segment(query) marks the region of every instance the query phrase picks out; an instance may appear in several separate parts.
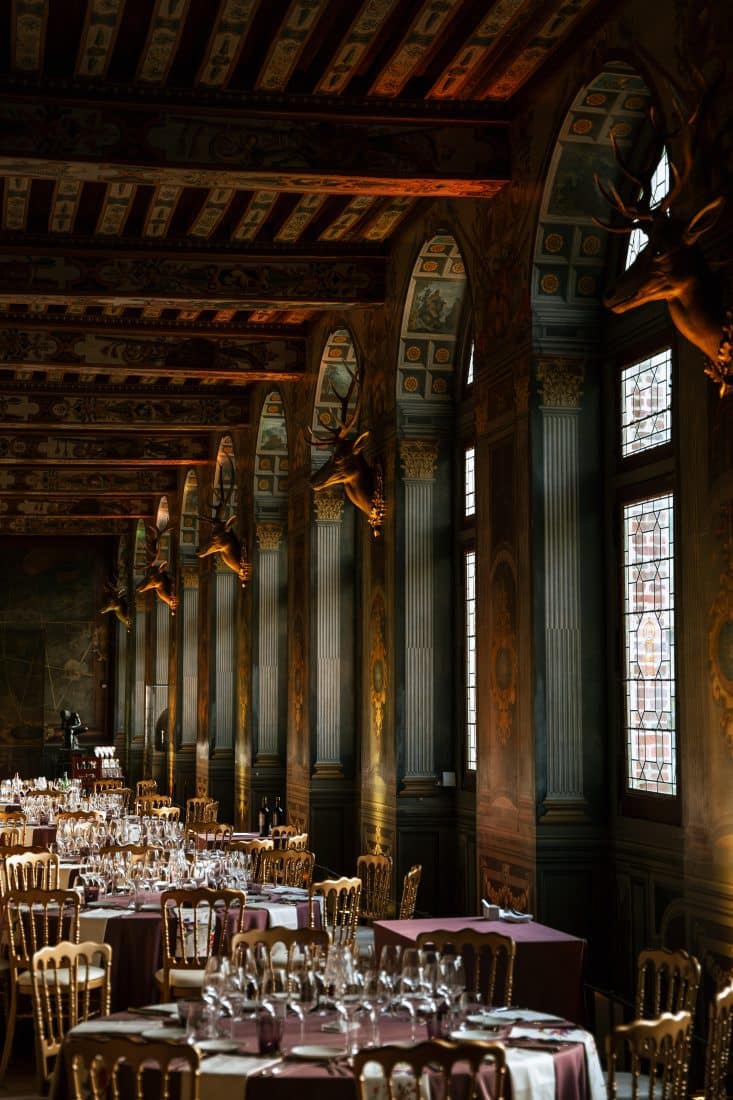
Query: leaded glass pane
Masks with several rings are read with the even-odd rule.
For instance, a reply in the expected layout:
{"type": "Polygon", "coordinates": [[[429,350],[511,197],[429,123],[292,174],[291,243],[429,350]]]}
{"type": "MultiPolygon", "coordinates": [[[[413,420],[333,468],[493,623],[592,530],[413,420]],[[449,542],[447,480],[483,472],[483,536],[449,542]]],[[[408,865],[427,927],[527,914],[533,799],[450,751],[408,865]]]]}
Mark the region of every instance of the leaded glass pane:
{"type": "MultiPolygon", "coordinates": [[[[669,190],[669,164],[666,149],[663,149],[662,154],[651,179],[650,188],[651,199],[650,204],[652,208],[658,205],[667,194],[669,190]]],[[[629,268],[646,245],[648,241],[647,234],[638,226],[632,230],[629,238],[626,257],[625,269],[629,268]]]]}
{"type": "Polygon", "coordinates": [[[465,552],[464,565],[465,607],[465,693],[466,715],[466,769],[475,771],[477,766],[476,703],[477,692],[476,677],[476,554],[474,550],[465,552]]]}
{"type": "Polygon", "coordinates": [[[671,377],[672,373],[671,350],[666,349],[650,357],[632,364],[621,372],[621,449],[623,458],[651,449],[671,441],[671,377]]]}
{"type": "Polygon", "coordinates": [[[464,451],[464,514],[467,518],[475,515],[475,449],[472,445],[464,451]]]}
{"type": "Polygon", "coordinates": [[[474,341],[471,342],[470,352],[466,375],[466,385],[469,386],[473,384],[474,378],[474,341]]]}
{"type": "Polygon", "coordinates": [[[627,756],[627,782],[629,788],[664,795],[677,794],[675,703],[676,694],[675,673],[673,533],[674,503],[671,493],[626,505],[624,509],[624,591],[625,693],[627,756]]]}

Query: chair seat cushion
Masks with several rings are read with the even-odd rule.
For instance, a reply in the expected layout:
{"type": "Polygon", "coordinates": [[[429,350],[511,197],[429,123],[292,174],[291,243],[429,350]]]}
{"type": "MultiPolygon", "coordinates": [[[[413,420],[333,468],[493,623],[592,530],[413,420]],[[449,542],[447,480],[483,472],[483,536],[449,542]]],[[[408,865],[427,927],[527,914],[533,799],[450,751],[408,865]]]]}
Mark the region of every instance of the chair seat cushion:
{"type": "MultiPolygon", "coordinates": [[[[200,988],[203,983],[204,969],[178,969],[174,968],[169,971],[169,986],[172,988],[200,988]]],[[[156,972],[155,977],[156,981],[162,986],[165,981],[165,971],[161,968],[156,972]]]]}
{"type": "MultiPolygon", "coordinates": [[[[98,966],[82,964],[78,969],[78,981],[82,983],[101,982],[105,976],[105,970],[98,966]]],[[[57,983],[63,988],[68,987],[70,982],[70,974],[69,969],[64,967],[45,971],[46,984],[53,985],[57,983]]],[[[19,986],[30,988],[32,983],[31,972],[27,970],[19,973],[17,981],[19,986]]]]}

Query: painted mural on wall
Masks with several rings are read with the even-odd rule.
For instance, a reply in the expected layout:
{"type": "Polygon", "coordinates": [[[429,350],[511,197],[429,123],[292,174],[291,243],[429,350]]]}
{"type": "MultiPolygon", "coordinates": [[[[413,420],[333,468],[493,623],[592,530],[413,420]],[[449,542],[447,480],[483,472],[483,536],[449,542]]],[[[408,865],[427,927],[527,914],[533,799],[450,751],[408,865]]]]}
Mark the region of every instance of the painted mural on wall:
{"type": "Polygon", "coordinates": [[[106,652],[106,626],[96,622],[94,570],[90,568],[90,551],[73,540],[44,545],[33,540],[9,539],[3,544],[2,557],[4,566],[0,583],[0,652],[3,661],[0,682],[0,745],[39,744],[57,730],[61,708],[79,712],[90,728],[100,723],[102,710],[99,685],[102,655],[106,652]]]}

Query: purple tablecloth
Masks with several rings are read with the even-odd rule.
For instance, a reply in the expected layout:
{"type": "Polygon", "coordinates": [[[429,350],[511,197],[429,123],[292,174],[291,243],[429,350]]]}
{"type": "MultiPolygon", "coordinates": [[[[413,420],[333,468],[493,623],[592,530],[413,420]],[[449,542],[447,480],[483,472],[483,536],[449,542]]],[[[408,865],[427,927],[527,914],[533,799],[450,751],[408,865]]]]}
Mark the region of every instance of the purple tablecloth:
{"type": "Polygon", "coordinates": [[[513,1001],[517,1005],[552,1014],[567,1020],[582,1024],[585,1018],[583,998],[583,973],[586,941],[532,921],[520,924],[463,917],[373,922],[376,954],[386,944],[414,945],[419,933],[439,930],[458,931],[467,927],[480,932],[492,931],[511,936],[517,945],[514,975],[513,1001]]]}

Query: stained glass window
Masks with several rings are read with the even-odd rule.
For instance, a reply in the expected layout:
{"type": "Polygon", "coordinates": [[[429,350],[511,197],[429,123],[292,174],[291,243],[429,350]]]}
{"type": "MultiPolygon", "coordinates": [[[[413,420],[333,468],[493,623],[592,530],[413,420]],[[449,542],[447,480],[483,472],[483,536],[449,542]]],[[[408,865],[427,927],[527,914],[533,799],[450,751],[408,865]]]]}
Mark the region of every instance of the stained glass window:
{"type": "Polygon", "coordinates": [[[467,518],[475,515],[475,448],[472,446],[465,449],[464,454],[464,516],[467,518]]]}
{"type": "Polygon", "coordinates": [[[476,671],[476,551],[465,551],[464,560],[465,623],[465,667],[464,671],[465,693],[465,722],[466,770],[475,771],[477,766],[476,700],[477,696],[476,671]]]}
{"type": "Polygon", "coordinates": [[[624,507],[624,565],[625,715],[627,754],[627,781],[629,789],[664,795],[677,794],[674,602],[674,499],[671,493],[631,503],[624,507]]]}
{"type": "MultiPolygon", "coordinates": [[[[669,164],[666,149],[664,149],[650,181],[650,204],[652,208],[658,205],[668,193],[670,180],[669,173],[669,164]]],[[[635,227],[632,231],[629,238],[626,256],[625,269],[629,268],[646,245],[648,240],[647,234],[639,227],[635,227]]]]}
{"type": "Polygon", "coordinates": [[[667,349],[633,364],[621,371],[621,444],[622,456],[626,457],[661,445],[671,440],[671,380],[672,372],[671,349],[667,349]]]}

